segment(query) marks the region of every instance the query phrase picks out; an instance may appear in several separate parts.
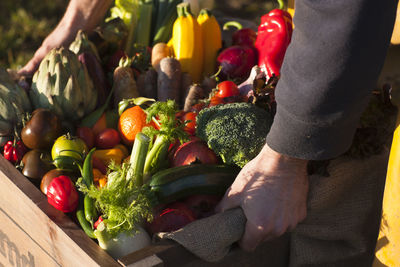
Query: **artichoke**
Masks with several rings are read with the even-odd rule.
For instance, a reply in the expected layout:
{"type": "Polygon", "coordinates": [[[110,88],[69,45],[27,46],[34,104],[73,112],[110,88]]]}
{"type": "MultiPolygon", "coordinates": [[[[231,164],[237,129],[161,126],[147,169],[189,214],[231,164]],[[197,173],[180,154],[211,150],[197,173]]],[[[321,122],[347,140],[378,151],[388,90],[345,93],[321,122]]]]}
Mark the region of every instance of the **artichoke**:
{"type": "Polygon", "coordinates": [[[78,56],[73,52],[65,48],[54,48],[48,53],[42,61],[38,69],[35,73],[32,80],[32,87],[30,93],[30,98],[32,103],[35,108],[43,108],[50,109],[63,119],[74,122],[79,120],[94,110],[97,103],[97,92],[94,87],[91,79],[85,66],[78,60],[78,56]]]}
{"type": "Polygon", "coordinates": [[[97,60],[101,61],[101,60],[96,47],[93,42],[89,40],[87,35],[84,31],[80,30],[79,30],[74,41],[70,44],[69,49],[73,52],[78,55],[85,52],[89,52],[96,56],[97,60]]]}
{"type": "Polygon", "coordinates": [[[24,89],[23,89],[14,82],[7,71],[3,68],[0,68],[0,136],[9,136],[13,134],[15,126],[20,126],[24,117],[25,113],[30,112],[31,110],[31,104],[29,100],[28,96],[24,89]]]}

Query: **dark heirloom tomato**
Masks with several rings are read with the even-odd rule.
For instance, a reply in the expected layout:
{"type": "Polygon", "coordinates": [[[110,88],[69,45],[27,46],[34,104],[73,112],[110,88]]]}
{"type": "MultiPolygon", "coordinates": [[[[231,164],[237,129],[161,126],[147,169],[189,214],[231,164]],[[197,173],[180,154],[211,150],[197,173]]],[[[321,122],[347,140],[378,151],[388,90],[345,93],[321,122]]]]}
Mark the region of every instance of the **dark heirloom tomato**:
{"type": "Polygon", "coordinates": [[[28,148],[33,149],[49,149],[58,136],[60,136],[62,131],[61,123],[58,117],[54,113],[46,109],[40,108],[35,110],[34,110],[30,119],[23,128],[21,132],[21,138],[23,142],[28,148]]]}

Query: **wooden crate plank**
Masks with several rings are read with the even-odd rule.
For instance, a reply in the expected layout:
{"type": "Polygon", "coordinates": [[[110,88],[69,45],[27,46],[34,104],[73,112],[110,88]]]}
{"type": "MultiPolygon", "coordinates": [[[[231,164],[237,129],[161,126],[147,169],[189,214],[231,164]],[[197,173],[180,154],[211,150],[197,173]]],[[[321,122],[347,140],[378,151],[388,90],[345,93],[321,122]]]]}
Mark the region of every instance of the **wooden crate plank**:
{"type": "MultiPolygon", "coordinates": [[[[22,229],[28,234],[27,240],[32,239],[58,263],[62,266],[121,266],[104,251],[80,229],[78,225],[71,220],[68,216],[49,205],[45,196],[25,177],[8,162],[4,157],[0,156],[0,207],[4,213],[14,222],[15,226],[10,228],[11,230],[22,229]]],[[[0,230],[5,226],[6,222],[0,221],[0,230]]],[[[5,233],[8,237],[13,236],[13,233],[5,233]]],[[[23,241],[19,238],[19,242],[23,241]]],[[[38,256],[32,255],[37,258],[38,256]]]]}

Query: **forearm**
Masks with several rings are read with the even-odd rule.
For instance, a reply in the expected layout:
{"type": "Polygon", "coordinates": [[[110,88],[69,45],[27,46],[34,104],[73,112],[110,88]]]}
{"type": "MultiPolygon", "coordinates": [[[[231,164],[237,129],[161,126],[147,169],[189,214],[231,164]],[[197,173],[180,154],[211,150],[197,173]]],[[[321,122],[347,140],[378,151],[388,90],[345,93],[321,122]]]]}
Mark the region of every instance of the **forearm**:
{"type": "Polygon", "coordinates": [[[282,66],[281,77],[276,89],[277,111],[273,125],[267,139],[269,146],[276,151],[294,157],[308,159],[325,159],[334,157],[345,152],[350,146],[360,116],[369,98],[374,87],[384,61],[394,21],[397,1],[393,0],[380,2],[368,0],[359,0],[349,1],[345,0],[325,1],[301,0],[296,2],[295,29],[282,66]]]}
{"type": "Polygon", "coordinates": [[[103,18],[113,0],[71,0],[69,4],[65,14],[60,23],[63,27],[69,27],[75,30],[79,29],[88,30],[92,30],[99,22],[103,18]]]}
{"type": "MultiPolygon", "coordinates": [[[[105,15],[113,0],[71,0],[63,17],[57,26],[54,31],[66,31],[71,33],[69,39],[73,38],[78,31],[80,29],[88,31],[93,30],[105,15]]],[[[67,44],[73,40],[66,40],[67,44]]]]}

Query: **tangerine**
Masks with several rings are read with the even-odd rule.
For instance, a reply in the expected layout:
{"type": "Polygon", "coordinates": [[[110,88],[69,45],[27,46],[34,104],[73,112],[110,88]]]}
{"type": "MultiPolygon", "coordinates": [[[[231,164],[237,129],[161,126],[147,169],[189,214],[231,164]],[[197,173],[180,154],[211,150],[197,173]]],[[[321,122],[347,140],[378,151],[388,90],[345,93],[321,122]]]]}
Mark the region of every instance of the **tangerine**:
{"type": "Polygon", "coordinates": [[[132,145],[135,139],[137,133],[139,133],[144,127],[152,125],[151,123],[146,123],[147,116],[143,109],[139,106],[136,106],[129,108],[124,111],[119,118],[118,127],[123,143],[127,145],[132,145]]]}

